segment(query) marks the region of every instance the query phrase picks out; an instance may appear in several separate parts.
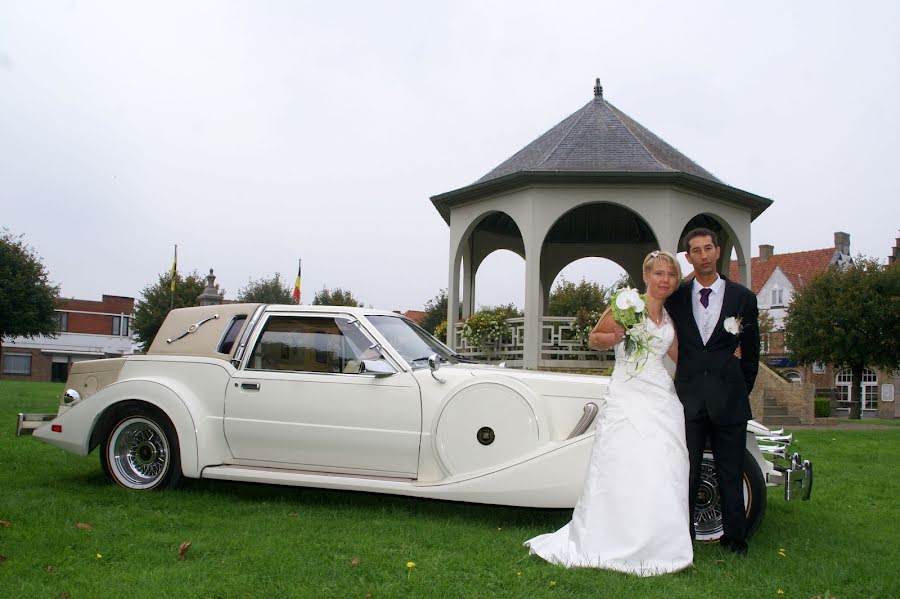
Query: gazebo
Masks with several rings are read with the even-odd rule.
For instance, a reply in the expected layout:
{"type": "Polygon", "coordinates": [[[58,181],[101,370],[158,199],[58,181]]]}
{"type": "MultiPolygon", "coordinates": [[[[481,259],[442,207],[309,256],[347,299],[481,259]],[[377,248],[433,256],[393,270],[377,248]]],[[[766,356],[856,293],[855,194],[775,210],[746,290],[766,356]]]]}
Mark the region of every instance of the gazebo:
{"type": "Polygon", "coordinates": [[[717,231],[722,249],[720,271],[727,272],[733,249],[736,254],[740,281],[749,281],[751,222],[771,204],[771,200],[727,185],[607,101],[597,78],[592,100],[471,185],[431,197],[433,204],[450,227],[448,303],[448,342],[455,345],[461,283],[463,319],[474,313],[474,279],[481,262],[494,251],[506,248],[525,259],[525,298],[521,363],[527,369],[541,366],[541,324],[552,283],[561,270],[571,262],[586,257],[604,257],[617,263],[637,282],[641,281],[641,258],[656,248],[678,253],[681,238],[690,229],[701,226],[717,231]]]}

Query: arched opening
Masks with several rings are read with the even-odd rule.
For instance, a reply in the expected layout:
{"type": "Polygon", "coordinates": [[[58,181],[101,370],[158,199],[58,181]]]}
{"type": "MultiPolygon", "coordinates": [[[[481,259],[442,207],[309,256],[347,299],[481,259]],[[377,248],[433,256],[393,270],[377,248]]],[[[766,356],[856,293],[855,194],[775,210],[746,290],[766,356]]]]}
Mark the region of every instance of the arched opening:
{"type": "Polygon", "coordinates": [[[800,383],[802,380],[800,373],[796,371],[786,371],[783,375],[786,380],[791,383],[800,383]]]}
{"type": "Polygon", "coordinates": [[[501,249],[492,252],[481,261],[477,268],[475,279],[475,288],[474,305],[476,311],[488,307],[496,307],[501,305],[514,304],[520,311],[524,304],[525,261],[523,257],[509,250],[501,249]]]}
{"type": "Polygon", "coordinates": [[[549,316],[576,316],[579,307],[592,311],[603,308],[599,305],[593,306],[593,293],[590,288],[595,286],[608,297],[609,291],[630,281],[628,274],[620,265],[610,259],[595,257],[586,257],[574,261],[567,265],[558,273],[550,286],[549,298],[546,311],[549,316]]]}
{"type": "Polygon", "coordinates": [[[604,259],[607,264],[614,264],[615,268],[601,266],[595,276],[602,276],[604,280],[614,277],[608,284],[615,283],[625,272],[634,282],[640,282],[642,261],[646,254],[659,248],[657,237],[648,223],[636,212],[621,205],[607,202],[596,202],[578,206],[560,216],[546,234],[542,245],[540,273],[545,316],[552,286],[563,271],[568,281],[573,275],[578,282],[585,264],[582,259],[604,259]]]}

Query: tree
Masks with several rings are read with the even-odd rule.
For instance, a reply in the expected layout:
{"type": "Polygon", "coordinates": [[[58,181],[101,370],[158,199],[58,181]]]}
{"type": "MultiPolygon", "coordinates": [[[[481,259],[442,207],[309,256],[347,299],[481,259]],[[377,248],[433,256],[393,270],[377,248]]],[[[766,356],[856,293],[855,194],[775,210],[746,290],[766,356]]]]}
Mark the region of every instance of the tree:
{"type": "Polygon", "coordinates": [[[428,301],[425,305],[425,316],[420,324],[421,327],[430,333],[434,334],[438,326],[447,319],[448,307],[448,300],[447,289],[442,289],[436,296],[428,301]]]}
{"type": "Polygon", "coordinates": [[[774,320],[769,313],[768,310],[761,310],[759,313],[758,322],[760,337],[762,346],[761,349],[761,354],[767,354],[771,352],[770,345],[771,340],[770,335],[775,331],[774,320]]]}
{"type": "Polygon", "coordinates": [[[292,295],[292,288],[288,288],[285,282],[280,278],[280,274],[276,272],[273,278],[268,279],[262,278],[255,280],[251,280],[245,287],[240,290],[237,299],[241,302],[275,304],[295,304],[292,295]]]}
{"type": "Polygon", "coordinates": [[[146,352],[171,308],[191,307],[199,305],[199,297],[203,292],[206,286],[205,280],[196,271],[184,277],[176,271],[175,276],[176,285],[173,299],[170,285],[171,278],[168,272],[159,275],[157,283],[145,287],[141,293],[142,297],[136,303],[132,327],[135,332],[135,338],[141,344],[142,350],[146,352]]]}
{"type": "Polygon", "coordinates": [[[0,233],[0,350],[3,337],[32,337],[42,335],[54,336],[58,331],[58,323],[55,308],[60,288],[50,283],[48,274],[43,264],[32,248],[24,243],[22,236],[14,236],[4,228],[0,233]]]}
{"type": "Polygon", "coordinates": [[[323,286],[322,290],[315,294],[312,304],[317,305],[346,306],[361,307],[364,305],[362,301],[358,301],[349,290],[345,290],[339,287],[332,290],[323,286]]]}
{"type": "Polygon", "coordinates": [[[788,307],[785,322],[785,342],[791,355],[804,365],[816,362],[829,363],[838,368],[850,368],[852,373],[850,418],[860,418],[862,406],[862,376],[864,368],[871,367],[887,370],[900,369],[900,269],[897,265],[885,267],[873,259],[860,256],[845,269],[833,267],[815,278],[806,286],[797,291],[788,307]]]}
{"type": "Polygon", "coordinates": [[[581,311],[589,313],[601,313],[608,306],[611,290],[602,286],[595,282],[589,282],[583,279],[577,284],[562,278],[550,293],[548,305],[548,315],[553,316],[575,316],[581,311]]]}

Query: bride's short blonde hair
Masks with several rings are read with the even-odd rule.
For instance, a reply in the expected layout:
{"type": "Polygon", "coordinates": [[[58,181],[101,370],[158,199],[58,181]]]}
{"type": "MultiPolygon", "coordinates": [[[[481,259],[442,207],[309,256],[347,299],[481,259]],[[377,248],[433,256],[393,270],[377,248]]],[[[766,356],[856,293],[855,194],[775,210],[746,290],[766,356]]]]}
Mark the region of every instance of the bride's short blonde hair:
{"type": "Polygon", "coordinates": [[[679,282],[682,278],[682,274],[679,262],[674,255],[669,252],[660,250],[656,250],[649,253],[645,258],[643,264],[643,272],[650,272],[656,262],[662,260],[669,263],[674,269],[679,282]]]}

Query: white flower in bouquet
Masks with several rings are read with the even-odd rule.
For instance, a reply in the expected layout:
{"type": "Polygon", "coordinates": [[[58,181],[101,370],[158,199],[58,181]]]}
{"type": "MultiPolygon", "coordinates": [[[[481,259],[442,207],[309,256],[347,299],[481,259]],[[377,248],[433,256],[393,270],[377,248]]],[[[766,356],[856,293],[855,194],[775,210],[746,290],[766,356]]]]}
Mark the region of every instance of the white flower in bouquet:
{"type": "Polygon", "coordinates": [[[612,298],[611,305],[612,314],[615,322],[624,328],[626,336],[624,341],[626,356],[633,360],[637,365],[635,373],[639,373],[649,356],[650,342],[654,335],[650,333],[646,325],[646,298],[635,289],[631,288],[622,288],[615,292],[612,298]]]}

